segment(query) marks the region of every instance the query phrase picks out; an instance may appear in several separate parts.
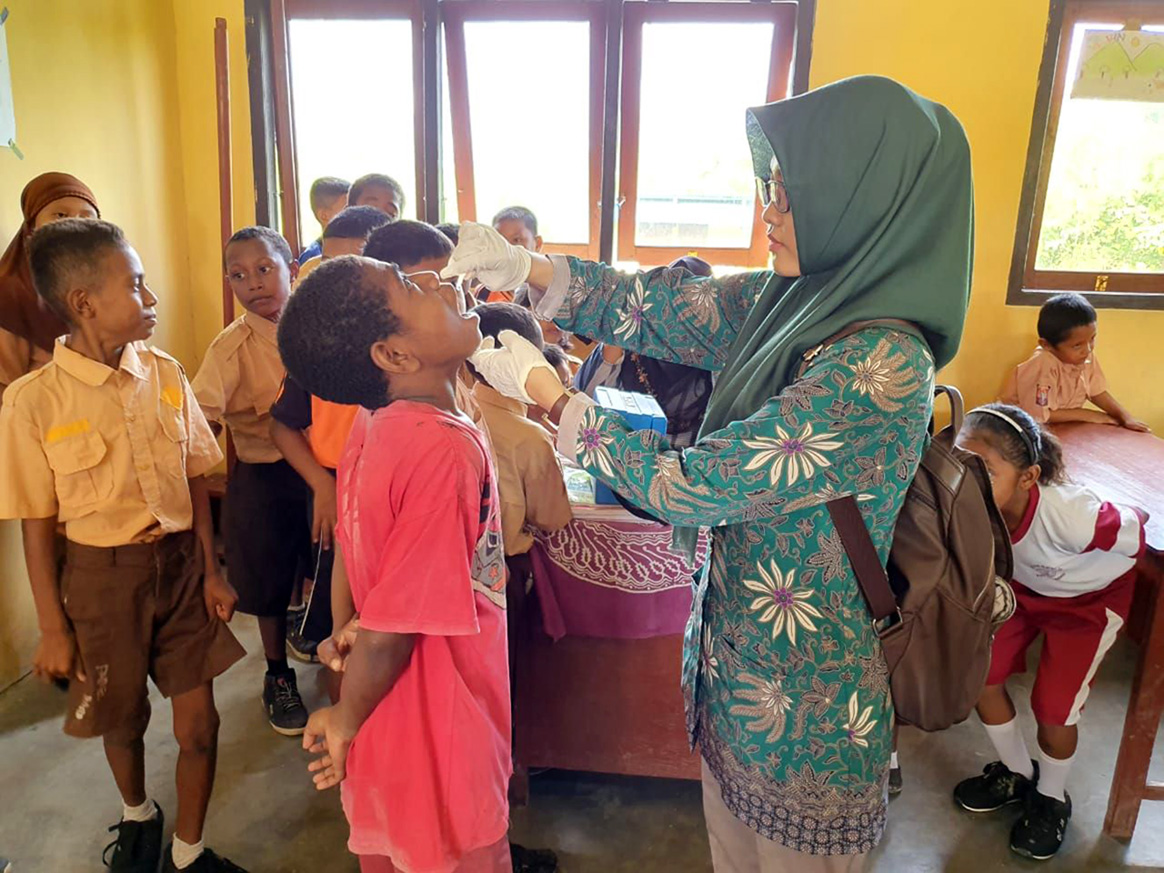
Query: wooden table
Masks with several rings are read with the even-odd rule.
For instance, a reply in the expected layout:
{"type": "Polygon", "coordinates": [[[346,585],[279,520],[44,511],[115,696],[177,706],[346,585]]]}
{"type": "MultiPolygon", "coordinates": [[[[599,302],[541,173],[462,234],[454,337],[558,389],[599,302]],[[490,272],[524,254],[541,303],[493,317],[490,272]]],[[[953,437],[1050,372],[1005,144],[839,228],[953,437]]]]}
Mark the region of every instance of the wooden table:
{"type": "Polygon", "coordinates": [[[1164,801],[1164,783],[1148,782],[1149,765],[1164,706],[1164,517],[1164,441],[1153,436],[1100,425],[1071,424],[1054,426],[1054,430],[1063,442],[1068,473],[1074,482],[1090,487],[1105,499],[1145,509],[1152,516],[1147,527],[1147,552],[1138,567],[1139,577],[1127,632],[1140,647],[1103,831],[1118,839],[1131,839],[1142,800],[1164,801]]]}
{"type": "MultiPolygon", "coordinates": [[[[573,549],[558,549],[540,539],[532,554],[538,600],[553,594],[546,573],[560,574],[566,566],[577,576],[569,591],[559,586],[553,604],[540,603],[519,635],[514,682],[515,714],[515,756],[518,774],[510,798],[520,803],[526,795],[526,780],[520,776],[527,768],[552,768],[627,775],[699,779],[699,758],[688,748],[680,687],[682,630],[690,611],[690,572],[674,556],[658,580],[668,584],[658,591],[645,588],[629,566],[618,579],[610,577],[619,562],[610,562],[608,546],[587,539],[577,530],[573,549]],[[593,598],[611,613],[608,628],[596,624],[582,576],[593,585],[593,598]],[[587,621],[583,621],[562,613],[587,607],[587,621]],[[543,624],[547,608],[555,621],[543,624]],[[659,599],[657,609],[646,605],[651,598],[659,599]],[[557,642],[545,631],[552,626],[557,642]]],[[[670,531],[640,520],[619,508],[575,508],[575,525],[605,525],[607,538],[626,535],[624,559],[657,569],[668,561],[635,537],[663,538],[669,545],[670,531]],[[619,533],[620,529],[642,527],[643,533],[619,533]]],[[[549,536],[556,542],[570,534],[570,529],[549,536]]]]}

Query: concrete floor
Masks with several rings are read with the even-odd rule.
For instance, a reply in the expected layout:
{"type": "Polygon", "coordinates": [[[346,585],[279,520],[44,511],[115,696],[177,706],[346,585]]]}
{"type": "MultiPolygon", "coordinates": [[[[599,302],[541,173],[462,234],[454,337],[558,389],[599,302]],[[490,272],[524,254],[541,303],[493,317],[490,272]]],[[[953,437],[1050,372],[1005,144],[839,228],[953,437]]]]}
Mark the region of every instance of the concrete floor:
{"type": "MultiPolygon", "coordinates": [[[[258,697],[264,667],[254,622],[242,616],[233,625],[251,655],[216,685],[223,723],[217,786],[207,830],[208,843],[255,873],[354,873],[358,867],[345,850],[346,828],[336,793],[317,794],[310,785],[298,741],[276,736],[266,724],[258,697]]],[[[81,873],[98,870],[108,827],[121,810],[98,743],[69,740],[60,731],[64,697],[52,688],[26,679],[0,696],[0,853],[13,859],[16,873],[81,873]]],[[[513,811],[513,838],[520,843],[558,850],[565,873],[694,873],[711,870],[697,783],[551,772],[534,777],[532,805],[513,811]]],[[[871,866],[878,873],[971,872],[1037,869],[1007,851],[1010,815],[975,817],[955,809],[949,792],[958,779],[976,773],[991,757],[986,739],[975,719],[939,735],[903,730],[901,755],[906,779],[905,792],[891,803],[889,828],[871,866]]],[[[1077,766],[1070,785],[1075,811],[1067,842],[1058,859],[1046,866],[1063,871],[1164,870],[1164,804],[1145,804],[1134,841],[1125,845],[1100,835],[1131,674],[1133,650],[1121,641],[1102,668],[1083,723],[1077,766]]],[[[155,717],[147,742],[149,789],[167,812],[175,812],[172,772],[176,756],[168,706],[155,699],[155,717]]],[[[325,696],[315,680],[316,669],[299,666],[300,682],[309,706],[319,705],[325,696]]],[[[1164,768],[1164,736],[1157,747],[1156,772],[1164,768]]],[[[1025,688],[1017,694],[1022,711],[1028,698],[1025,688]]]]}

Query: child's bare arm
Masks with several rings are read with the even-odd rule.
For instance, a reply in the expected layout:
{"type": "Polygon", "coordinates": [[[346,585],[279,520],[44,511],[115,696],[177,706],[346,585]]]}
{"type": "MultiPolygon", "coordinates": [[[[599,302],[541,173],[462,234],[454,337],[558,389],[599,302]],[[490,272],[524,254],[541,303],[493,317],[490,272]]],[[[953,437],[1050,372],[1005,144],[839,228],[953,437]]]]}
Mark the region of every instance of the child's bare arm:
{"type": "MultiPolygon", "coordinates": [[[[33,673],[42,679],[67,678],[72,674],[76,655],[76,645],[72,628],[65,614],[61,597],[54,543],[57,518],[51,518],[22,520],[22,534],[25,557],[41,635],[34,659],[33,673]]],[[[84,678],[78,663],[78,678],[84,678]]]]}
{"type": "Polygon", "coordinates": [[[198,476],[188,480],[193,507],[193,529],[204,557],[203,596],[208,613],[212,619],[216,616],[223,621],[229,621],[233,615],[238,599],[237,593],[218,571],[217,557],[214,546],[213,522],[210,507],[208,486],[204,476],[198,476]]]}
{"type": "Polygon", "coordinates": [[[331,549],[337,515],[335,479],[316,459],[305,434],[272,418],[270,430],[272,440],[288,463],[301,475],[313,492],[312,539],[325,549],[331,549]]]}
{"type": "Polygon", "coordinates": [[[321,756],[309,765],[317,789],[324,790],[342,782],[346,774],[346,757],[351,743],[362,724],[390,691],[408,664],[415,642],[415,635],[376,632],[360,629],[349,658],[343,681],[340,701],[336,706],[317,710],[312,714],[304,734],[304,748],[321,756]]]}
{"type": "Polygon", "coordinates": [[[1062,409],[1049,411],[1049,423],[1065,423],[1074,422],[1113,425],[1117,423],[1113,418],[1103,411],[1082,408],[1062,409]]]}
{"type": "Polygon", "coordinates": [[[1142,422],[1134,418],[1114,397],[1109,391],[1105,391],[1088,399],[1113,419],[1115,423],[1122,427],[1139,432],[1150,432],[1150,428],[1142,422]]]}

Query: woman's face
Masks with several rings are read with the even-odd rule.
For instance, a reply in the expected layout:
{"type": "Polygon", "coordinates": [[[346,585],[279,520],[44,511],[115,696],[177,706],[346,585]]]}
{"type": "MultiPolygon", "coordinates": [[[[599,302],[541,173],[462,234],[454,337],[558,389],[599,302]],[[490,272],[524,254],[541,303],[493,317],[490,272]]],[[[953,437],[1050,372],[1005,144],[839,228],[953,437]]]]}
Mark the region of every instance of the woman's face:
{"type": "Polygon", "coordinates": [[[90,203],[82,198],[73,196],[66,196],[50,202],[39,211],[34,218],[33,225],[33,230],[38,229],[52,222],[68,218],[81,218],[94,219],[98,218],[98,213],[90,203]]]}
{"type": "MultiPolygon", "coordinates": [[[[787,211],[782,213],[778,207],[781,198],[773,198],[762,211],[762,218],[766,225],[769,248],[773,258],[773,270],[779,275],[790,278],[797,277],[801,275],[793,217],[790,202],[787,211]]],[[[771,167],[772,178],[783,184],[783,176],[774,158],[771,167]]]]}

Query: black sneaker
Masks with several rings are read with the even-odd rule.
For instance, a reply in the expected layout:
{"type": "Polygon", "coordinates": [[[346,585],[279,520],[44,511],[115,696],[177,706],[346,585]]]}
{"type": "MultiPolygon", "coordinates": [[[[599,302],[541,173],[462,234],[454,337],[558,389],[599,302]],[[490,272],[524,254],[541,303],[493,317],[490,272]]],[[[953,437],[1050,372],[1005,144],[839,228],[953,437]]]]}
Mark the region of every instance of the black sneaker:
{"type": "Polygon", "coordinates": [[[287,630],[286,634],[287,650],[291,657],[306,663],[319,663],[317,654],[318,642],[309,640],[303,635],[302,630],[306,612],[306,606],[287,609],[287,630]]]}
{"type": "MultiPolygon", "coordinates": [[[[230,861],[218,855],[209,849],[205,849],[192,865],[182,869],[181,873],[247,873],[247,871],[230,861]]],[[[173,861],[171,843],[166,852],[163,873],[180,873],[173,861]]]]}
{"type": "Polygon", "coordinates": [[[1031,790],[1038,777],[1038,763],[1033,761],[1034,771],[1034,778],[1030,779],[1011,771],[1000,761],[989,763],[984,769],[983,775],[964,780],[954,788],[954,799],[966,810],[978,813],[994,811],[1012,803],[1023,801],[1031,790]]]}
{"type": "Polygon", "coordinates": [[[106,847],[102,856],[103,863],[113,871],[124,871],[124,873],[155,873],[162,854],[162,839],[164,823],[164,816],[160,807],[155,803],[157,815],[153,820],[142,822],[122,821],[109,828],[109,832],[117,832],[117,838],[106,847]]]}
{"type": "Polygon", "coordinates": [[[510,850],[512,866],[514,873],[555,873],[558,868],[558,860],[556,854],[549,850],[542,850],[528,849],[516,844],[510,843],[510,850]]]}
{"type": "Polygon", "coordinates": [[[903,789],[903,778],[900,766],[892,767],[889,772],[888,787],[888,795],[895,796],[901,793],[903,789]]]}
{"type": "Polygon", "coordinates": [[[1036,790],[1030,790],[1027,796],[1022,815],[1015,823],[1011,831],[1010,848],[1017,854],[1035,860],[1045,860],[1054,856],[1062,845],[1072,810],[1070,795],[1065,792],[1065,802],[1040,793],[1036,790]]]}
{"type": "Polygon", "coordinates": [[[264,688],[262,698],[271,727],[277,732],[285,736],[298,736],[303,734],[308,720],[308,712],[303,703],[297,688],[296,675],[292,669],[277,675],[266,674],[264,678],[264,688]]]}

